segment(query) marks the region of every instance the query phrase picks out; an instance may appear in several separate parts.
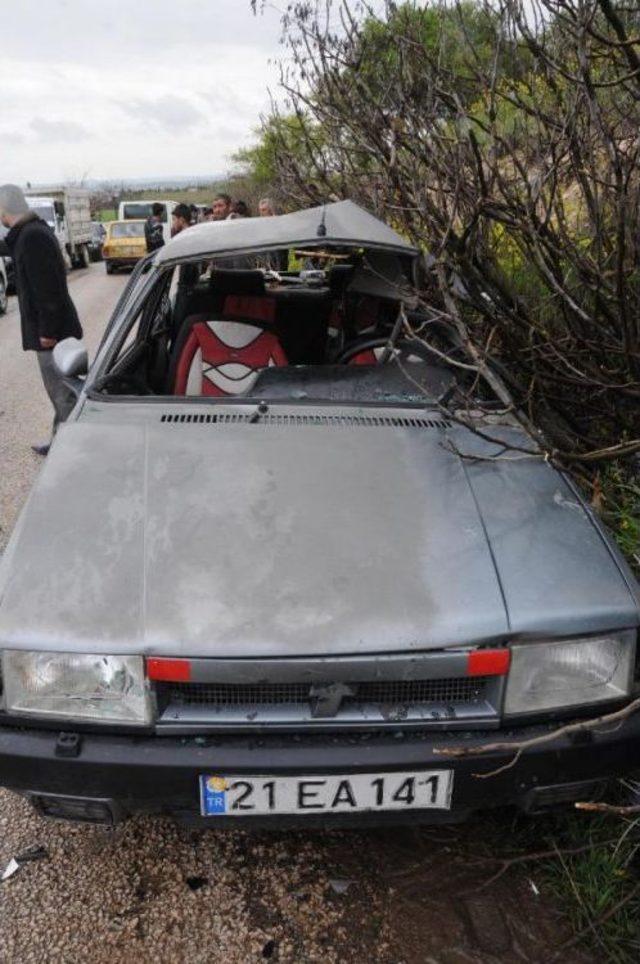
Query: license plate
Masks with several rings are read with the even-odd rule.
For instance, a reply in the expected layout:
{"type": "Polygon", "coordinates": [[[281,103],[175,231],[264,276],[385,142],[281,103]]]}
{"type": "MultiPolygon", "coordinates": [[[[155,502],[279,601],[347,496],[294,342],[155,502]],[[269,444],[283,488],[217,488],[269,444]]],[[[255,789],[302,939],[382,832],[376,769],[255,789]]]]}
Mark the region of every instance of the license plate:
{"type": "Polygon", "coordinates": [[[201,812],[203,816],[236,816],[251,815],[333,813],[427,809],[450,809],[454,773],[445,769],[414,772],[366,773],[343,775],[275,776],[248,776],[200,775],[201,812]]]}

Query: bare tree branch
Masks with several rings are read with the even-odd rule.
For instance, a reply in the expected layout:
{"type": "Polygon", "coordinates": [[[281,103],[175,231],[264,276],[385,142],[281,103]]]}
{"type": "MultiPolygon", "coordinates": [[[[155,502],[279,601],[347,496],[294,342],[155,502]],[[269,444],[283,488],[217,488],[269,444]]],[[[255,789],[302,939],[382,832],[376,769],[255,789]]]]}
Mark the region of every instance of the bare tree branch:
{"type": "Polygon", "coordinates": [[[455,329],[462,351],[449,362],[456,367],[469,366],[519,422],[522,430],[552,460],[587,474],[603,462],[631,456],[640,450],[640,62],[634,40],[640,31],[640,18],[605,0],[487,0],[437,7],[385,4],[384,8],[342,0],[309,0],[288,10],[283,25],[288,60],[281,76],[290,115],[299,133],[293,146],[284,123],[275,126],[279,192],[296,204],[349,196],[384,217],[432,258],[428,288],[420,294],[424,310],[439,312],[455,329]]]}
{"type": "Polygon", "coordinates": [[[550,730],[544,733],[522,741],[500,741],[473,746],[434,748],[434,754],[457,758],[475,757],[493,753],[513,753],[512,759],[506,764],[487,772],[473,775],[483,779],[497,775],[513,767],[525,751],[554,742],[565,737],[599,730],[601,727],[619,724],[640,710],[640,698],[637,698],[619,710],[594,718],[572,722],[550,730]]]}

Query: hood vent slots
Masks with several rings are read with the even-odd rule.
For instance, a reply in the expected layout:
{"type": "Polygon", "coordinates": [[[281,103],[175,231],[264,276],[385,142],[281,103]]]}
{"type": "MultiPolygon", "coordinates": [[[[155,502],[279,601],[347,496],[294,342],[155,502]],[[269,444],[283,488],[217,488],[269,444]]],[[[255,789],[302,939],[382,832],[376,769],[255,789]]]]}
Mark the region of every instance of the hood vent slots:
{"type": "Polygon", "coordinates": [[[443,429],[449,427],[449,422],[439,416],[403,415],[363,415],[297,414],[269,413],[262,415],[256,420],[252,412],[239,412],[237,413],[163,413],[160,418],[161,423],[182,424],[253,424],[257,426],[273,425],[284,426],[386,427],[395,427],[429,429],[443,429]]]}
{"type": "Polygon", "coordinates": [[[217,422],[218,416],[211,414],[193,414],[195,413],[169,414],[165,413],[161,417],[160,421],[164,423],[200,423],[200,424],[217,422]]]}

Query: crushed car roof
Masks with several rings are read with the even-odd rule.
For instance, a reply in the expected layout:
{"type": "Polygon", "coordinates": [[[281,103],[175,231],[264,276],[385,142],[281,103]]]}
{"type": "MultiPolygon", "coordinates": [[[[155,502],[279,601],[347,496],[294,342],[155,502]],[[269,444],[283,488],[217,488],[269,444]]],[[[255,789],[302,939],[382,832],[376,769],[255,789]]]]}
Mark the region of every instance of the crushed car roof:
{"type": "Polygon", "coordinates": [[[287,247],[312,247],[339,246],[383,250],[411,257],[417,256],[418,251],[386,224],[351,201],[345,200],[278,216],[238,219],[203,223],[183,231],[159,250],[155,263],[160,265],[207,256],[222,256],[271,250],[287,247]]]}

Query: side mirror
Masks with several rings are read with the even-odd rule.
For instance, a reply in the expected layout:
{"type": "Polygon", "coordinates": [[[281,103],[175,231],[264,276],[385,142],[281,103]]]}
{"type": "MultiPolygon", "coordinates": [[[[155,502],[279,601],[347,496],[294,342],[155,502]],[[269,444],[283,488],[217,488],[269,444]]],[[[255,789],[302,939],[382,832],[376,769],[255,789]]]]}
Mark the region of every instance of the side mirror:
{"type": "Polygon", "coordinates": [[[53,350],[53,358],[54,364],[59,374],[66,378],[77,379],[84,377],[88,371],[88,353],[83,341],[72,337],[63,340],[56,344],[53,350]]]}

